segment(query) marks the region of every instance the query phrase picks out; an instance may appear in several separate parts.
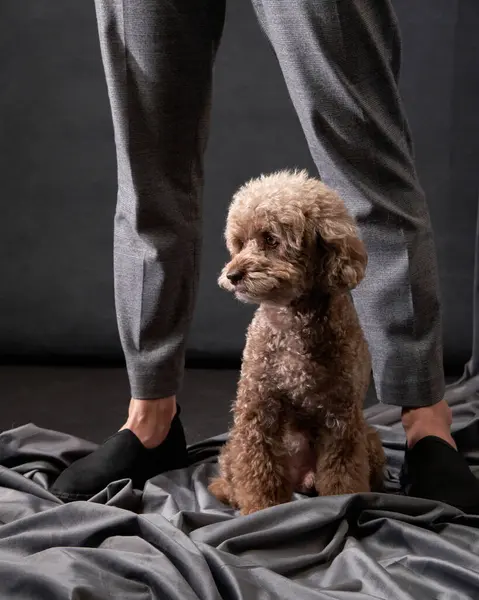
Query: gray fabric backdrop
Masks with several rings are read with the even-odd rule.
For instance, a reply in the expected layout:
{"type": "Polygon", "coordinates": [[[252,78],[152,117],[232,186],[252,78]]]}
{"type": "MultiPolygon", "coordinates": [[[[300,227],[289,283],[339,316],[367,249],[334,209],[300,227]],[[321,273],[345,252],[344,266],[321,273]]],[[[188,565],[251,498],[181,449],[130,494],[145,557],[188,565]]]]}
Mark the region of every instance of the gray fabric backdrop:
{"type": "MultiPolygon", "coordinates": [[[[0,11],[0,356],[15,358],[117,359],[121,357],[113,306],[112,261],[112,219],[115,201],[115,163],[111,122],[97,39],[93,3],[76,0],[1,0],[0,11]]],[[[469,358],[472,311],[473,256],[479,177],[479,6],[475,0],[395,0],[404,40],[402,88],[416,142],[418,170],[428,195],[438,246],[445,315],[446,364],[450,373],[469,358]]],[[[221,234],[230,194],[247,178],[277,168],[299,166],[315,171],[273,55],[259,30],[248,1],[229,0],[227,27],[217,64],[212,133],[207,158],[207,183],[204,202],[205,238],[200,295],[190,341],[190,356],[209,357],[239,356],[250,312],[216,288],[216,276],[225,257],[221,234]]]]}

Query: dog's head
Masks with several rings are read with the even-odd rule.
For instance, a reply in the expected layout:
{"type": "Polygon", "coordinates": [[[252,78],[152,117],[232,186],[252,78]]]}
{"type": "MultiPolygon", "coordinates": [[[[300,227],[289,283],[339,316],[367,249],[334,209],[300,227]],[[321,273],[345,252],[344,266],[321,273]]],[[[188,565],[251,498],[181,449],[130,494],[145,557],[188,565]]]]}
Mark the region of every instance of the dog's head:
{"type": "Polygon", "coordinates": [[[366,251],[357,234],[355,223],[338,195],[317,179],[309,178],[305,172],[287,172],[283,171],[251,181],[242,187],[234,197],[228,215],[226,229],[226,243],[232,259],[225,265],[218,283],[224,288],[235,293],[238,299],[247,302],[260,303],[264,302],[286,305],[316,290],[327,293],[354,288],[363,278],[367,261],[366,251]]]}

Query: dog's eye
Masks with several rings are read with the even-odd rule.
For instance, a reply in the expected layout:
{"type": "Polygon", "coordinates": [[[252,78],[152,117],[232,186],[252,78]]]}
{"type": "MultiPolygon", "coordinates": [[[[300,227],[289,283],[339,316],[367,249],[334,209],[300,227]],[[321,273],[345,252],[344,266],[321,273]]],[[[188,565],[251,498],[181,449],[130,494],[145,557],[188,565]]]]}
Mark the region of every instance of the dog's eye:
{"type": "Polygon", "coordinates": [[[268,232],[263,232],[262,237],[265,244],[270,247],[275,247],[278,245],[278,241],[273,235],[268,232]]]}
{"type": "Polygon", "coordinates": [[[233,246],[236,252],[239,252],[243,249],[244,245],[244,241],[238,238],[235,238],[233,241],[233,246]]]}

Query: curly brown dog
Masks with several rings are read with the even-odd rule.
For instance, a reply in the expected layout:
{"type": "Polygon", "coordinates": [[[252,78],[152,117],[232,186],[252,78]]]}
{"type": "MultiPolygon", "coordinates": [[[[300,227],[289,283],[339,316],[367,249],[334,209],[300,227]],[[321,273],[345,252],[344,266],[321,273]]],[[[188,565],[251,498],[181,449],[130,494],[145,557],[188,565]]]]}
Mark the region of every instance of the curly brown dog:
{"type": "Polygon", "coordinates": [[[245,514],[290,501],[294,491],[333,495],[367,492],[380,486],[385,456],[377,432],[366,424],[363,414],[363,401],[369,385],[371,369],[369,352],[349,293],[363,278],[367,261],[366,251],[357,234],[355,224],[338,195],[319,181],[302,172],[282,172],[250,181],[234,197],[227,220],[226,239],[231,258],[218,282],[242,301],[256,303],[259,307],[249,328],[234,411],[234,424],[220,457],[220,476],[211,482],[210,490],[219,499],[239,508],[245,514]]]}

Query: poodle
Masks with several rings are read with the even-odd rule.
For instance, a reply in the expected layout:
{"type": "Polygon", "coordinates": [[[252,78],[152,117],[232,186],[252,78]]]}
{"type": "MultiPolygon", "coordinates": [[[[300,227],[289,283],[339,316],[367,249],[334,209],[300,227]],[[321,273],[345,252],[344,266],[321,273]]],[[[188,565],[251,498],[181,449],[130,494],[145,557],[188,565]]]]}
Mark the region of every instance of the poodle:
{"type": "Polygon", "coordinates": [[[365,247],[357,234],[355,223],[338,195],[321,182],[302,172],[283,171],[250,181],[235,194],[228,214],[225,237],[231,259],[221,273],[219,284],[242,301],[259,305],[248,330],[235,404],[233,426],[219,459],[219,476],[211,481],[209,489],[217,498],[247,514],[292,500],[294,492],[324,495],[352,494],[380,489],[385,459],[378,433],[363,418],[363,402],[370,382],[371,364],[368,348],[349,292],[363,279],[367,262],[365,247]]]}

